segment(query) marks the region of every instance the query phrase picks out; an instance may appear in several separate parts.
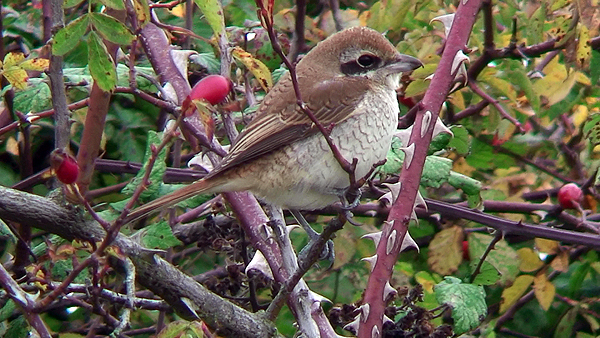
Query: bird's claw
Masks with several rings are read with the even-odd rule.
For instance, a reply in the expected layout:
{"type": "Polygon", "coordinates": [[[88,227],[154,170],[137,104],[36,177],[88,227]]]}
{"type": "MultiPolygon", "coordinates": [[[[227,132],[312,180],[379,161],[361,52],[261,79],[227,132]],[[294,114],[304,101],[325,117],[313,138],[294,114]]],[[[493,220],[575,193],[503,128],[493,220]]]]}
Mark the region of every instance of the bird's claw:
{"type": "Polygon", "coordinates": [[[343,215],[346,219],[346,221],[355,226],[362,226],[362,223],[356,221],[353,217],[354,217],[352,213],[348,210],[344,210],[343,213],[343,215]]]}
{"type": "Polygon", "coordinates": [[[361,196],[362,196],[362,193],[360,189],[358,189],[357,192],[357,194],[352,203],[347,203],[349,202],[345,198],[342,198],[342,204],[341,209],[346,211],[351,210],[359,205],[361,196]]]}
{"type": "MultiPolygon", "coordinates": [[[[335,260],[334,244],[332,240],[328,240],[319,255],[319,261],[327,260],[329,263],[327,269],[332,267],[335,260]]],[[[300,252],[298,256],[301,262],[306,259],[308,254],[308,250],[312,247],[312,243],[317,239],[315,238],[311,238],[308,243],[300,252]]]]}

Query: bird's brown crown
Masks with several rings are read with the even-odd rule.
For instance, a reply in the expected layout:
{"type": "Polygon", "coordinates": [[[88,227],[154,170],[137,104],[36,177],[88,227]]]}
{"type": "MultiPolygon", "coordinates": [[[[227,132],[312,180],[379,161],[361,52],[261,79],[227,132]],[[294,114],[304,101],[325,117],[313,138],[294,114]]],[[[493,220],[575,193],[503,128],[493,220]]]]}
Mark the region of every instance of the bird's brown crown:
{"type": "Polygon", "coordinates": [[[297,65],[297,72],[302,73],[308,67],[317,67],[325,71],[341,70],[340,72],[346,75],[355,75],[372,70],[396,59],[399,54],[393,45],[380,33],[370,28],[364,27],[353,27],[340,32],[333,35],[321,42],[306,55],[297,65]]]}

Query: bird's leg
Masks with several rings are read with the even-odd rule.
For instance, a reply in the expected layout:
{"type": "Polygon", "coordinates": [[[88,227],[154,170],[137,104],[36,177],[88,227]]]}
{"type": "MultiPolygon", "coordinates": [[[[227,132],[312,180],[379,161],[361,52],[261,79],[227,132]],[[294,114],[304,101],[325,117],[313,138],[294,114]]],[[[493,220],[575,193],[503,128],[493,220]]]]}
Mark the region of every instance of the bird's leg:
{"type": "Polygon", "coordinates": [[[344,190],[344,192],[339,195],[341,203],[341,211],[348,222],[353,225],[357,226],[361,226],[362,224],[353,220],[353,214],[349,211],[359,205],[361,196],[362,196],[362,192],[360,189],[356,189],[355,197],[352,203],[349,203],[347,199],[347,193],[350,188],[344,190]]]}
{"type": "MultiPolygon", "coordinates": [[[[320,234],[313,229],[309,224],[301,213],[297,210],[290,210],[291,214],[293,215],[296,220],[302,227],[306,232],[309,238],[309,244],[303,248],[299,255],[300,256],[304,255],[305,250],[310,247],[310,242],[313,242],[319,239],[320,234]]],[[[326,245],[323,249],[319,257],[320,260],[324,260],[326,259],[330,262],[330,266],[333,264],[335,257],[333,242],[332,240],[328,240],[326,245]]]]}

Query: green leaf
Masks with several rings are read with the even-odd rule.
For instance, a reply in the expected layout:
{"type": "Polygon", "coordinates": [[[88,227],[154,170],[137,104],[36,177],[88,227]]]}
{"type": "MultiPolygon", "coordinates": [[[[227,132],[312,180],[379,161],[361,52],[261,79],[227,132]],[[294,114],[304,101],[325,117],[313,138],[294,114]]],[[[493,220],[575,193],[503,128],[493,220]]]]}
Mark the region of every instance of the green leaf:
{"type": "Polygon", "coordinates": [[[452,317],[454,320],[454,334],[459,335],[477,327],[487,314],[487,306],[485,300],[485,292],[482,286],[478,286],[471,284],[462,283],[458,278],[447,276],[445,280],[438,284],[434,288],[437,301],[441,304],[448,304],[452,309],[452,317]]]}
{"type": "MultiPolygon", "coordinates": [[[[437,156],[431,155],[426,157],[420,184],[426,187],[438,188],[444,183],[448,183],[458,189],[462,189],[468,198],[470,208],[477,208],[481,206],[482,199],[480,194],[481,192],[481,183],[467,176],[458,173],[451,170],[453,163],[451,159],[437,156]]],[[[393,137],[392,144],[387,156],[387,160],[385,164],[379,168],[381,172],[389,174],[396,173],[401,170],[405,155],[402,149],[402,144],[399,138],[393,137]]],[[[461,128],[456,128],[457,132],[461,138],[463,133],[461,128]]]]}
{"type": "Polygon", "coordinates": [[[527,43],[530,45],[536,44],[541,42],[543,38],[543,28],[546,17],[546,5],[544,2],[533,14],[530,19],[527,25],[527,43]]]}
{"type": "Polygon", "coordinates": [[[513,158],[507,155],[495,151],[493,147],[489,144],[481,141],[473,137],[472,141],[470,154],[466,158],[467,163],[477,169],[507,168],[512,166],[516,163],[513,158]]]}
{"type": "Polygon", "coordinates": [[[15,92],[14,103],[14,109],[23,112],[39,112],[51,108],[51,92],[47,82],[43,79],[39,78],[33,78],[29,80],[29,85],[25,90],[21,91],[15,92]]]}
{"type": "MultiPolygon", "coordinates": [[[[136,76],[136,85],[138,89],[146,91],[156,92],[158,90],[151,81],[144,77],[139,75],[143,74],[151,78],[158,78],[152,67],[146,67],[138,66],[140,67],[135,67],[135,71],[138,76],[136,76]]],[[[118,86],[129,86],[129,74],[130,70],[129,67],[123,64],[119,63],[116,68],[118,81],[118,86]]],[[[136,113],[140,113],[137,110],[136,113]]]]}
{"type": "Polygon", "coordinates": [[[590,74],[591,82],[592,86],[593,86],[599,83],[600,79],[600,51],[593,49],[590,61],[590,74]]]}
{"type": "Polygon", "coordinates": [[[401,148],[402,148],[402,144],[399,138],[393,137],[391,146],[390,150],[387,155],[386,161],[384,165],[380,167],[381,171],[387,174],[391,174],[399,172],[401,170],[403,161],[405,155],[401,148]]]}
{"type": "MultiPolygon", "coordinates": [[[[58,280],[64,280],[73,270],[73,261],[70,256],[69,258],[61,259],[53,263],[52,267],[51,272],[53,279],[58,280]]],[[[89,277],[89,271],[86,269],[84,269],[75,277],[74,282],[79,283],[84,283],[89,277]]]]}
{"type": "Polygon", "coordinates": [[[184,244],[174,236],[170,227],[166,221],[162,221],[144,228],[134,235],[137,237],[138,235],[141,240],[141,244],[147,248],[154,249],[158,249],[165,250],[172,247],[184,244]]]}
{"type": "Polygon", "coordinates": [[[568,297],[573,298],[578,297],[582,292],[581,288],[585,279],[592,270],[591,266],[589,262],[585,262],[576,268],[572,274],[569,280],[569,293],[568,297]]]}
{"type": "Polygon", "coordinates": [[[458,155],[465,156],[469,153],[470,149],[470,140],[469,135],[467,129],[463,126],[451,126],[450,129],[454,135],[446,147],[453,149],[458,155]]]}
{"type": "Polygon", "coordinates": [[[576,318],[579,310],[578,307],[573,307],[566,311],[566,312],[562,317],[559,322],[554,333],[554,338],[572,337],[574,326],[576,322],[576,318]]]}
{"type": "Polygon", "coordinates": [[[452,135],[448,133],[439,133],[432,139],[428,150],[428,154],[430,155],[435,153],[446,148],[452,138],[452,135]]]}
{"type": "Polygon", "coordinates": [[[22,314],[15,319],[9,322],[8,328],[4,333],[4,337],[29,337],[32,331],[30,328],[28,323],[22,314]]]}
{"type": "MultiPolygon", "coordinates": [[[[162,183],[162,178],[166,170],[166,165],[165,158],[166,160],[167,147],[164,147],[158,155],[149,177],[150,184],[145,189],[140,196],[141,201],[146,201],[154,199],[160,196],[159,193],[162,183]]],[[[152,154],[152,147],[156,147],[161,143],[162,134],[151,130],[148,133],[148,138],[144,160],[144,164],[142,168],[135,177],[128,185],[124,187],[122,191],[124,194],[131,195],[139,185],[141,185],[149,160],[152,154]]]]}
{"type": "Polygon", "coordinates": [[[53,38],[52,47],[52,54],[61,56],[72,50],[80,41],[86,32],[88,27],[89,19],[88,15],[86,14],[73,21],[63,28],[57,32],[53,38]]]}
{"type": "Polygon", "coordinates": [[[508,76],[512,83],[518,85],[524,93],[528,100],[531,106],[535,112],[539,112],[540,108],[540,99],[538,94],[534,90],[530,79],[527,75],[527,71],[521,62],[517,60],[504,60],[507,64],[505,70],[508,76]]]}
{"type": "Polygon", "coordinates": [[[421,179],[421,184],[428,187],[439,188],[442,184],[447,182],[452,168],[452,160],[446,158],[435,156],[428,156],[425,160],[425,162],[421,179]]]}
{"type": "Polygon", "coordinates": [[[411,1],[394,0],[392,1],[379,1],[374,4],[373,5],[370,10],[370,14],[367,25],[381,32],[386,31],[395,31],[403,27],[404,20],[409,12],[412,5],[411,1]]]}
{"type": "MultiPolygon", "coordinates": [[[[496,282],[500,280],[501,275],[500,271],[491,264],[486,261],[484,261],[480,269],[480,273],[477,275],[473,281],[473,284],[478,285],[492,285],[496,283],[496,282]]],[[[472,260],[470,265],[471,269],[471,272],[473,272],[478,264],[478,260],[472,260]]]]}
{"type": "Polygon", "coordinates": [[[90,13],[90,22],[101,36],[105,39],[113,43],[120,45],[128,45],[132,42],[135,37],[123,23],[113,17],[100,13],[90,13]]]}
{"type": "Polygon", "coordinates": [[[204,15],[205,18],[214,32],[215,36],[220,36],[225,26],[223,13],[223,9],[221,6],[220,1],[216,0],[193,0],[200,9],[204,15]]]}
{"type": "Polygon", "coordinates": [[[600,113],[596,113],[589,116],[584,124],[583,129],[583,133],[586,139],[588,139],[593,147],[600,144],[600,113]]]}
{"type": "Polygon", "coordinates": [[[123,0],[100,0],[101,3],[107,7],[118,10],[125,10],[126,8],[124,3],[123,0]]]}
{"type": "Polygon", "coordinates": [[[196,321],[190,322],[182,320],[178,320],[170,323],[164,327],[156,337],[159,338],[177,338],[181,337],[194,338],[203,338],[204,336],[202,326],[202,322],[196,321]]]}
{"type": "Polygon", "coordinates": [[[16,305],[12,299],[8,299],[8,300],[2,308],[0,308],[0,322],[3,322],[12,316],[17,308],[16,305]]]}
{"type": "Polygon", "coordinates": [[[447,181],[450,185],[457,189],[461,189],[467,196],[469,208],[481,208],[483,200],[481,196],[482,183],[468,176],[452,171],[451,171],[447,181]]]}
{"type": "MultiPolygon", "coordinates": [[[[503,284],[507,284],[513,281],[519,272],[519,268],[521,260],[515,250],[510,247],[504,239],[503,239],[495,244],[495,249],[490,252],[486,259],[486,261],[493,265],[501,274],[500,282],[503,284]]],[[[492,240],[494,236],[478,233],[472,233],[468,235],[469,252],[473,258],[481,257],[483,253],[492,240]]]]}
{"type": "Polygon", "coordinates": [[[74,7],[82,3],[84,1],[82,0],[64,0],[63,4],[63,8],[65,8],[65,9],[74,7]]]}
{"type": "MultiPolygon", "coordinates": [[[[18,239],[16,236],[4,221],[0,219],[0,239],[1,237],[3,241],[6,241],[13,244],[16,244],[18,239]]],[[[0,322],[2,321],[0,318],[0,322]]]]}
{"type": "Polygon", "coordinates": [[[202,53],[194,54],[189,57],[189,60],[198,65],[206,69],[209,74],[219,74],[220,70],[220,60],[216,57],[214,53],[210,52],[211,53],[202,53]]]}
{"type": "Polygon", "coordinates": [[[100,88],[105,91],[110,91],[114,89],[116,85],[117,79],[115,67],[113,60],[106,47],[98,35],[92,31],[88,37],[89,70],[92,77],[100,88]]]}

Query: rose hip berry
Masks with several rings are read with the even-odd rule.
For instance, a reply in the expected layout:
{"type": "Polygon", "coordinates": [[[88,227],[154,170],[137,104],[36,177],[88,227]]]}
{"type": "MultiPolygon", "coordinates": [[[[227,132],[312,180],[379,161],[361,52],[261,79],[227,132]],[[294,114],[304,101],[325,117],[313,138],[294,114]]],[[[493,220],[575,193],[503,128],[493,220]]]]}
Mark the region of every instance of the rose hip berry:
{"type": "Polygon", "coordinates": [[[74,157],[70,155],[63,150],[59,149],[55,149],[51,154],[51,166],[58,180],[65,184],[72,184],[76,182],[79,172],[79,167],[74,157]]]}
{"type": "Polygon", "coordinates": [[[195,84],[187,98],[190,100],[198,100],[203,99],[213,105],[215,105],[223,101],[227,96],[231,90],[232,85],[228,78],[218,75],[209,75],[195,84]]]}
{"type": "Polygon", "coordinates": [[[560,206],[564,209],[578,209],[583,200],[583,193],[580,187],[573,183],[569,183],[562,186],[559,190],[558,195],[558,199],[560,206]]]}

